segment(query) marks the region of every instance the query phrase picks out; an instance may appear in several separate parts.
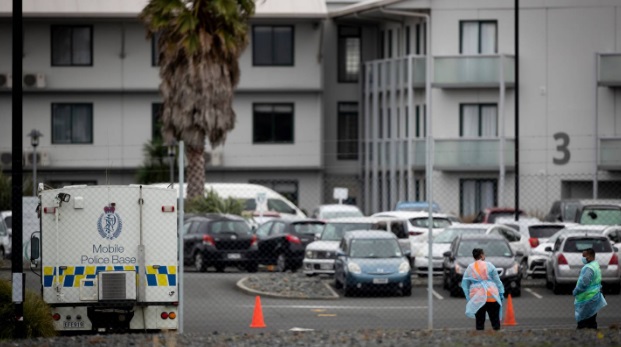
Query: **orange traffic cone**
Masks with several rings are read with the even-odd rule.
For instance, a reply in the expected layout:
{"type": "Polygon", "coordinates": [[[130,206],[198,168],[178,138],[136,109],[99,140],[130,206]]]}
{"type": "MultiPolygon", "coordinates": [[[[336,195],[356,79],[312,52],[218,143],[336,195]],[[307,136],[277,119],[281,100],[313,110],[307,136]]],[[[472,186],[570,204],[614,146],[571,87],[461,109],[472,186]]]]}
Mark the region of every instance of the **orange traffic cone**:
{"type": "Polygon", "coordinates": [[[513,326],[517,325],[515,318],[515,316],[512,301],[512,297],[510,293],[508,296],[507,303],[507,307],[505,313],[503,324],[505,326],[513,326]]]}
{"type": "Polygon", "coordinates": [[[266,327],[263,316],[260,298],[260,296],[256,296],[255,303],[254,312],[252,320],[250,327],[253,328],[264,328],[266,327]]]}

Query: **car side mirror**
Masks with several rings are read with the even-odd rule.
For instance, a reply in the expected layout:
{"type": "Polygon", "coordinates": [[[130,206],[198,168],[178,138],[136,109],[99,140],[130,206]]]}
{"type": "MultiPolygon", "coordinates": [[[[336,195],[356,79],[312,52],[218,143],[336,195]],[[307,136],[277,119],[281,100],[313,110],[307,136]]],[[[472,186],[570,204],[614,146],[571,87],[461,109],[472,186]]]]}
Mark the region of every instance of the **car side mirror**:
{"type": "Polygon", "coordinates": [[[346,253],[341,250],[339,250],[336,252],[336,256],[338,257],[342,257],[346,256],[346,253]]]}
{"type": "Polygon", "coordinates": [[[30,259],[31,261],[35,261],[40,258],[40,245],[39,238],[35,236],[32,236],[31,239],[30,245],[31,247],[30,252],[31,254],[30,259]]]}
{"type": "Polygon", "coordinates": [[[619,252],[619,248],[617,247],[613,247],[614,252],[619,252]]]}
{"type": "Polygon", "coordinates": [[[409,258],[411,255],[411,250],[404,250],[403,253],[404,256],[409,258]]]}
{"type": "Polygon", "coordinates": [[[452,258],[452,253],[451,251],[447,251],[443,253],[444,258],[445,257],[452,258]]]}
{"type": "Polygon", "coordinates": [[[552,250],[553,252],[552,247],[549,246],[545,248],[545,251],[548,252],[552,252],[552,250]]]}
{"type": "Polygon", "coordinates": [[[516,257],[520,258],[524,256],[525,254],[521,251],[517,251],[516,253],[516,257]]]}

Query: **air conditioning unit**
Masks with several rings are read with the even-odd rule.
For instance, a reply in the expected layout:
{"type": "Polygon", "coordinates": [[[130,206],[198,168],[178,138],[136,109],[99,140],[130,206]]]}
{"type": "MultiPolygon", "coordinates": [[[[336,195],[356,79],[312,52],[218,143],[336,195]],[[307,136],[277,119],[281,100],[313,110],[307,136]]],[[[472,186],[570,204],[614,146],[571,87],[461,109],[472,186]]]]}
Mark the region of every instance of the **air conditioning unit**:
{"type": "MultiPolygon", "coordinates": [[[[49,166],[50,164],[50,160],[49,153],[44,151],[37,151],[36,154],[37,166],[43,167],[45,166],[49,166]]],[[[25,152],[24,153],[24,163],[28,166],[33,166],[33,152],[31,151],[27,151],[25,152]]]]}
{"type": "Polygon", "coordinates": [[[12,74],[8,73],[10,74],[0,74],[0,88],[12,88],[12,74]]]}
{"type": "Polygon", "coordinates": [[[136,284],[136,271],[112,271],[110,272],[100,272],[98,275],[98,293],[99,301],[135,300],[137,295],[136,284]]]}
{"type": "Polygon", "coordinates": [[[46,87],[46,83],[45,74],[41,73],[26,73],[28,74],[24,74],[23,81],[23,85],[24,87],[33,88],[44,88],[46,87]]]}
{"type": "Polygon", "coordinates": [[[12,166],[12,152],[0,152],[0,167],[4,169],[11,168],[12,166]]]}
{"type": "Polygon", "coordinates": [[[222,152],[218,151],[206,151],[205,154],[205,164],[213,167],[216,166],[222,166],[223,162],[223,156],[222,152]]]}

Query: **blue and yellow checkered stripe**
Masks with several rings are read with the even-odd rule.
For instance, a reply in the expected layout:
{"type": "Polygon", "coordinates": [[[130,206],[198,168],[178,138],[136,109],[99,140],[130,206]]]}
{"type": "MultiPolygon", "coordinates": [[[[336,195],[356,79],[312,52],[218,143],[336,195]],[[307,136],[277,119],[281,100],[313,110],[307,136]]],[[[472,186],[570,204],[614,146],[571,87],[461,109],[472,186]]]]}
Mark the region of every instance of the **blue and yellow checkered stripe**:
{"type": "MultiPolygon", "coordinates": [[[[55,267],[46,266],[43,270],[43,283],[44,287],[52,287],[55,281],[56,276],[63,287],[80,287],[80,281],[86,279],[83,286],[94,286],[94,280],[97,278],[97,274],[102,271],[132,271],[139,272],[139,266],[128,265],[130,266],[68,266],[60,268],[58,277],[55,267]]],[[[147,266],[147,286],[176,286],[176,266],[147,266]]]]}

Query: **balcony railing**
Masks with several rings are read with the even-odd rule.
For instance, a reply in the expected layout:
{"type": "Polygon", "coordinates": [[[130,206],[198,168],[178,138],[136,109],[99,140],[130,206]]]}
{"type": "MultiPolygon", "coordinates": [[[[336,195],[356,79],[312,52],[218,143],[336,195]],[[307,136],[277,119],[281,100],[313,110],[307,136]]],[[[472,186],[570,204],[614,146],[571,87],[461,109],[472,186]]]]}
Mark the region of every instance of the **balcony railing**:
{"type": "MultiPolygon", "coordinates": [[[[434,169],[444,171],[495,171],[499,169],[499,156],[500,138],[486,138],[466,139],[460,138],[458,139],[435,139],[435,148],[434,169]]],[[[514,170],[515,157],[514,154],[515,143],[513,139],[505,139],[504,158],[505,170],[514,170]]]]}
{"type": "Polygon", "coordinates": [[[501,63],[503,68],[505,87],[513,87],[515,83],[515,75],[514,71],[515,61],[514,56],[502,55],[457,55],[455,56],[438,56],[434,57],[434,75],[433,86],[441,88],[498,88],[501,83],[501,63]]]}
{"type": "Polygon", "coordinates": [[[608,54],[602,54],[598,55],[599,60],[598,75],[598,85],[602,86],[615,87],[621,87],[621,53],[612,53],[608,54]]]}
{"type": "Polygon", "coordinates": [[[377,88],[378,91],[390,90],[391,88],[402,89],[406,87],[409,82],[415,87],[420,88],[424,87],[425,81],[426,64],[424,56],[408,56],[399,58],[373,60],[364,64],[363,77],[366,73],[366,81],[365,86],[370,93],[377,88]]]}
{"type": "Polygon", "coordinates": [[[599,151],[598,168],[602,170],[613,171],[621,171],[621,137],[614,138],[599,138],[600,146],[599,151]]]}

